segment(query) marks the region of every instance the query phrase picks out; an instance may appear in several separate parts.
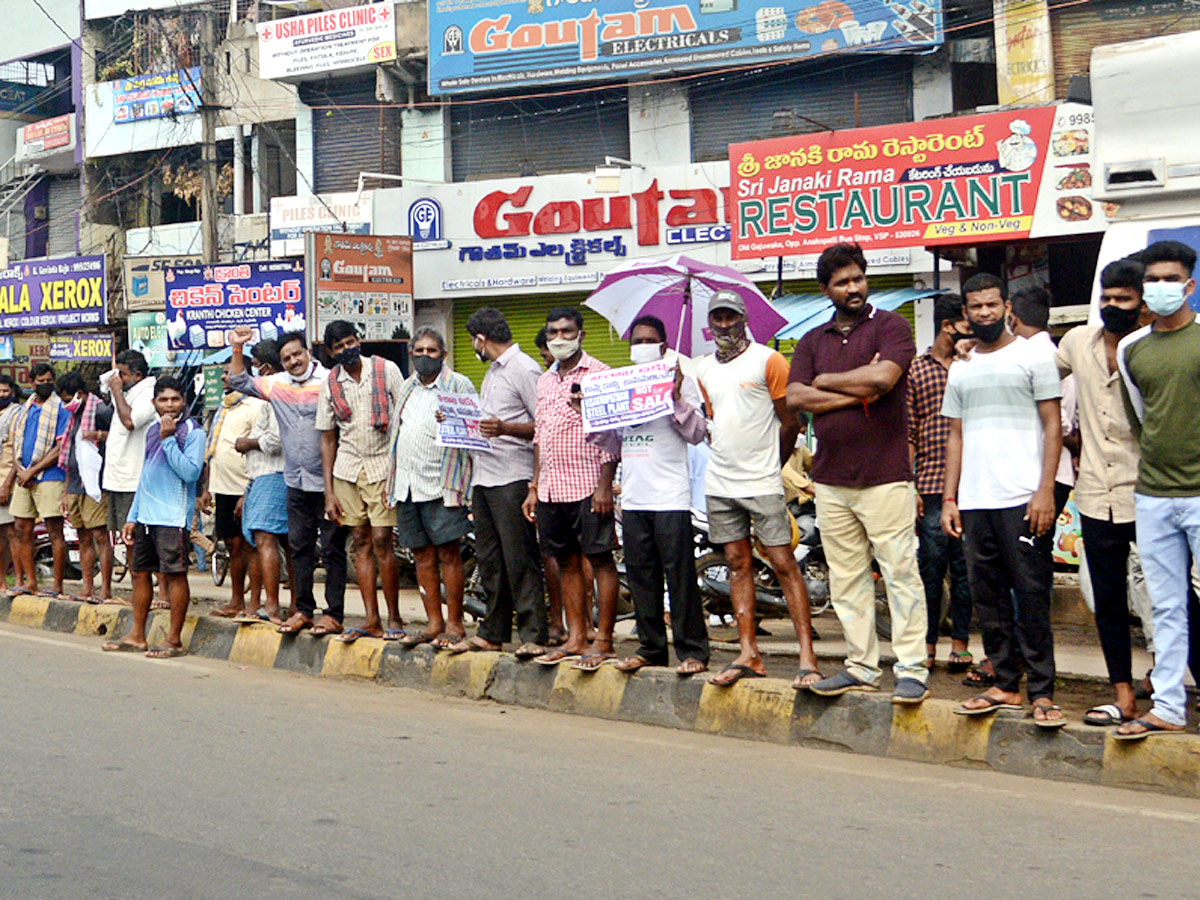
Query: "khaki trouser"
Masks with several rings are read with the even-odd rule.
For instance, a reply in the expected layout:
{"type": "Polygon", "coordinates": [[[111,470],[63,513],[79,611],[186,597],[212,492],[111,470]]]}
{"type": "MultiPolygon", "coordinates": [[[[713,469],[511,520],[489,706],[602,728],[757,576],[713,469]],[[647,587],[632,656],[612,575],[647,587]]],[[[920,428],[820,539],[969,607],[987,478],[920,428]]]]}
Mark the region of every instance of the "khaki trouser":
{"type": "Polygon", "coordinates": [[[923,585],[919,574],[915,528],[916,512],[912,483],[906,481],[861,488],[853,488],[814,484],[819,529],[829,569],[833,605],[844,630],[847,647],[846,669],[855,677],[875,685],[880,680],[879,649],[875,629],[875,592],[871,565],[872,555],[879,564],[886,587],[892,622],[892,646],[897,659],[894,675],[926,681],[929,673],[924,666],[927,617],[923,585]]]}

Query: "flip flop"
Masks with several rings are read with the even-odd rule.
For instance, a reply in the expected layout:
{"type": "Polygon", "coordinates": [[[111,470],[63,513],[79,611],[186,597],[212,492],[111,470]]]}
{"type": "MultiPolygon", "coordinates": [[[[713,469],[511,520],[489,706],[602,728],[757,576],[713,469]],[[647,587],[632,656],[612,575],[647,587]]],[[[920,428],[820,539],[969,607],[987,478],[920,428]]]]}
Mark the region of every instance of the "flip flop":
{"type": "Polygon", "coordinates": [[[1090,726],[1107,727],[1121,724],[1132,721],[1131,717],[1125,716],[1116,704],[1105,704],[1090,709],[1084,714],[1083,723],[1090,726]]]}
{"type": "Polygon", "coordinates": [[[312,636],[317,637],[332,635],[344,634],[342,624],[327,625],[313,624],[309,630],[312,636]]]}
{"type": "Polygon", "coordinates": [[[265,621],[262,617],[251,614],[242,614],[232,618],[231,621],[237,624],[254,624],[265,621]]]}
{"type": "Polygon", "coordinates": [[[53,599],[60,599],[62,595],[52,590],[40,590],[36,592],[35,596],[53,599]]]}
{"type": "Polygon", "coordinates": [[[563,662],[571,662],[581,659],[581,654],[564,651],[559,647],[533,660],[537,664],[547,666],[553,666],[563,662]]]}
{"type": "Polygon", "coordinates": [[[706,672],[709,669],[707,663],[694,658],[689,658],[680,662],[674,672],[681,677],[688,677],[706,672]]]}
{"type": "Polygon", "coordinates": [[[340,634],[335,640],[344,644],[352,644],[361,638],[374,638],[379,639],[379,635],[374,635],[360,628],[351,628],[340,634]]]}
{"type": "Polygon", "coordinates": [[[219,618],[234,619],[246,614],[236,612],[229,610],[220,608],[216,608],[210,612],[211,616],[219,618]]]}
{"type": "Polygon", "coordinates": [[[298,623],[291,624],[287,621],[277,627],[277,632],[283,634],[298,634],[303,631],[314,628],[311,619],[306,619],[298,623]]]}
{"type": "Polygon", "coordinates": [[[984,688],[994,686],[995,682],[995,678],[994,673],[989,673],[979,668],[984,664],[982,663],[969,672],[966,677],[962,680],[962,685],[970,687],[980,687],[984,688]]]}
{"type": "Polygon", "coordinates": [[[984,707],[973,709],[966,708],[961,705],[954,709],[954,713],[959,715],[979,717],[993,714],[1001,710],[1014,710],[1019,711],[1023,709],[1022,705],[1009,703],[984,695],[971,699],[985,701],[988,705],[984,707]]]}
{"type": "Polygon", "coordinates": [[[955,673],[959,673],[968,670],[973,663],[973,656],[968,650],[960,653],[952,651],[949,656],[947,667],[950,672],[955,673]]]}
{"type": "Polygon", "coordinates": [[[585,672],[592,673],[597,671],[608,661],[616,658],[615,654],[586,654],[572,664],[571,668],[585,672]]]}
{"type": "Polygon", "coordinates": [[[543,647],[534,643],[525,643],[518,648],[514,653],[516,659],[524,661],[535,659],[542,656],[546,653],[546,649],[543,647]]]}
{"type": "Polygon", "coordinates": [[[153,659],[172,659],[188,655],[187,650],[181,647],[177,647],[167,646],[168,647],[150,648],[145,651],[146,658],[153,659]]]}
{"type": "Polygon", "coordinates": [[[708,683],[716,687],[730,687],[744,678],[766,678],[765,673],[761,673],[748,666],[731,663],[720,670],[714,678],[709,678],[708,683]],[[716,681],[715,678],[727,672],[732,672],[736,673],[734,677],[726,681],[716,681]]]}
{"type": "Polygon", "coordinates": [[[499,651],[482,646],[475,641],[468,638],[464,638],[447,647],[446,650],[453,655],[460,655],[465,653],[480,652],[497,652],[499,651]]]}
{"type": "Polygon", "coordinates": [[[140,647],[124,642],[110,641],[105,643],[101,646],[101,650],[105,652],[134,653],[145,653],[149,647],[140,647]]]}
{"type": "Polygon", "coordinates": [[[1168,729],[1154,724],[1142,718],[1136,718],[1131,721],[1143,727],[1145,731],[1130,733],[1113,732],[1113,739],[1121,741],[1140,741],[1153,735],[1164,734],[1184,734],[1183,730],[1168,729]]]}
{"type": "Polygon", "coordinates": [[[1034,724],[1038,727],[1047,730],[1062,728],[1066,725],[1066,716],[1052,720],[1044,719],[1039,719],[1036,715],[1036,710],[1041,709],[1044,713],[1057,710],[1061,712],[1061,707],[1054,703],[1039,705],[1035,703],[1032,708],[1030,714],[1034,721],[1034,724]]]}
{"type": "Polygon", "coordinates": [[[384,633],[383,640],[388,641],[395,642],[400,640],[408,634],[403,628],[398,629],[386,629],[384,633]]]}
{"type": "Polygon", "coordinates": [[[634,655],[620,660],[614,666],[614,668],[624,673],[633,673],[644,667],[652,665],[650,661],[638,655],[634,655]]]}
{"type": "Polygon", "coordinates": [[[448,650],[452,646],[462,641],[466,640],[466,635],[459,636],[443,632],[431,640],[433,645],[438,651],[448,650]]]}
{"type": "Polygon", "coordinates": [[[798,671],[796,676],[791,685],[794,690],[807,690],[812,686],[799,683],[805,678],[811,675],[816,675],[823,680],[824,676],[817,670],[801,668],[798,671]]]}
{"type": "Polygon", "coordinates": [[[414,648],[423,644],[435,642],[435,637],[422,630],[413,634],[409,634],[398,641],[401,647],[408,648],[414,648]]]}

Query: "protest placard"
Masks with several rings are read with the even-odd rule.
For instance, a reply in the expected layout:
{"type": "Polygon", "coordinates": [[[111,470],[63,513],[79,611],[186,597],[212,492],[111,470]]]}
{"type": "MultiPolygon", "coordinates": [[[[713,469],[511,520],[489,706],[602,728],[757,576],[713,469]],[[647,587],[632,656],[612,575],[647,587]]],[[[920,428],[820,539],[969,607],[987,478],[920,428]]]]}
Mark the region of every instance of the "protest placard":
{"type": "Polygon", "coordinates": [[[585,433],[608,430],[645,423],[673,413],[674,363],[661,360],[652,363],[585,375],[581,383],[583,393],[582,406],[585,433]]]}
{"type": "Polygon", "coordinates": [[[489,440],[480,433],[479,425],[483,415],[476,395],[444,393],[438,392],[436,399],[444,420],[439,422],[436,443],[440,446],[490,451],[492,448],[489,440]]]}

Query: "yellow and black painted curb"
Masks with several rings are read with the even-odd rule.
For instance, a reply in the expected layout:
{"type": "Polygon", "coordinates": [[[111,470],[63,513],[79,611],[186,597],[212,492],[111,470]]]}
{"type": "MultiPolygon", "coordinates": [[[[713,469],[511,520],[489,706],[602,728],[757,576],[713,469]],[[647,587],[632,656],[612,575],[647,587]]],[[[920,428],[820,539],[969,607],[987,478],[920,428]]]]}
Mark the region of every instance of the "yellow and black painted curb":
{"type": "MultiPolygon", "coordinates": [[[[886,694],[848,694],[834,701],[792,690],[788,682],[774,678],[745,680],[730,688],[717,688],[697,678],[684,679],[665,669],[646,669],[628,677],[607,666],[590,675],[563,665],[548,667],[517,661],[508,653],[476,652],[453,656],[425,646],[410,650],[369,637],[347,644],[307,635],[281,635],[270,625],[241,625],[205,616],[188,616],[182,637],[191,655],[317,675],[368,679],[382,684],[534,708],[787,744],[794,744],[930,763],[963,766],[1012,774],[1154,791],[1188,797],[1200,797],[1200,738],[1193,735],[1158,737],[1132,744],[1114,741],[1105,730],[1072,724],[1056,732],[1043,732],[1026,718],[1001,714],[980,718],[957,716],[952,701],[931,699],[916,707],[893,706],[886,694]]],[[[128,631],[132,610],[121,606],[90,606],[47,598],[26,596],[0,599],[0,620],[43,630],[92,636],[120,636],[128,631]]],[[[147,634],[152,645],[165,637],[167,613],[155,613],[147,634]]]]}

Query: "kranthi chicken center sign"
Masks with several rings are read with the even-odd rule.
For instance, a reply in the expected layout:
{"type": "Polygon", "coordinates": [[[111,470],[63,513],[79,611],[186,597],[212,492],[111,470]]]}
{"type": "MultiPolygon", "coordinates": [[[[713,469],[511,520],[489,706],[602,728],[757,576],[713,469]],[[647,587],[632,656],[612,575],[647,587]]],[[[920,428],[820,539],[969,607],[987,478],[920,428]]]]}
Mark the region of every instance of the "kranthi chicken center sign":
{"type": "Polygon", "coordinates": [[[815,253],[836,241],[855,241],[868,248],[927,246],[1047,237],[1104,230],[1105,218],[1091,198],[1091,108],[1067,104],[885,127],[802,135],[730,146],[731,188],[734,200],[733,259],[815,253]]]}
{"type": "Polygon", "coordinates": [[[22,262],[0,272],[0,331],[72,328],[107,324],[107,293],[105,256],[99,255],[22,262]]]}

